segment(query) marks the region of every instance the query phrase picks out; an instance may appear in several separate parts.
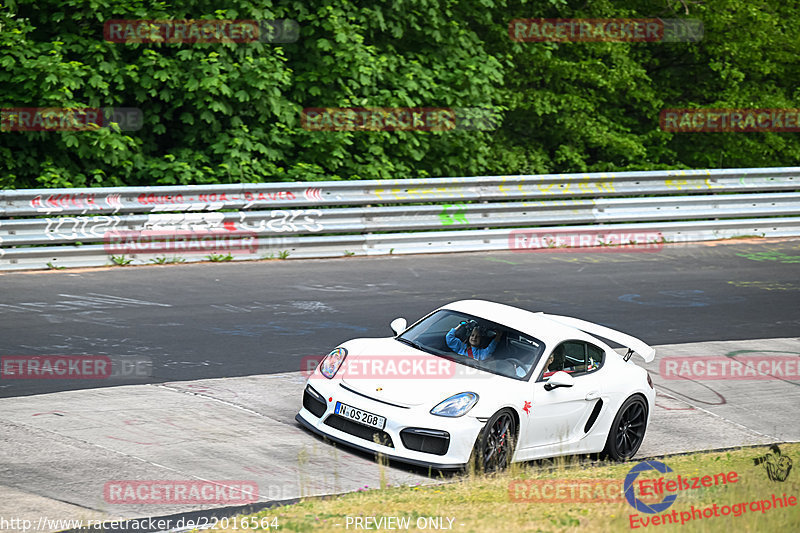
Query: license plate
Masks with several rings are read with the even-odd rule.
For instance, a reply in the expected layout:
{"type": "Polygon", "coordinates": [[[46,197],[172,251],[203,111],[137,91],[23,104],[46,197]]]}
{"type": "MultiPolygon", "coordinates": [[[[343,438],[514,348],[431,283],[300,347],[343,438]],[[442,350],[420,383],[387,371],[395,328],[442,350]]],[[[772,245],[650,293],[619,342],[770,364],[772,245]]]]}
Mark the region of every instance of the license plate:
{"type": "Polygon", "coordinates": [[[373,414],[337,401],[335,408],[335,413],[360,424],[382,430],[385,426],[386,421],[385,417],[373,414]]]}

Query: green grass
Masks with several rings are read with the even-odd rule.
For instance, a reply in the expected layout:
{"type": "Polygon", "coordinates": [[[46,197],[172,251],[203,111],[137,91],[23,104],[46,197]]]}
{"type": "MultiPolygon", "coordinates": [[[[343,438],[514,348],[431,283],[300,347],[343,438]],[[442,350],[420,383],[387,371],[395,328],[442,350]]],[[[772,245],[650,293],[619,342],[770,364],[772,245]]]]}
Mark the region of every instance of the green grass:
{"type": "Polygon", "coordinates": [[[206,256],[206,260],[213,262],[225,262],[234,260],[232,254],[225,254],[227,255],[219,254],[211,254],[206,256]]]}
{"type": "Polygon", "coordinates": [[[180,257],[174,256],[170,259],[165,256],[155,258],[151,258],[150,261],[152,263],[161,265],[166,264],[181,263],[185,262],[185,259],[180,257]]]}
{"type": "MultiPolygon", "coordinates": [[[[315,532],[340,532],[348,530],[347,518],[364,517],[407,517],[412,521],[409,530],[421,530],[414,525],[420,517],[441,517],[454,519],[451,531],[460,532],[506,531],[515,532],[583,531],[594,532],[623,531],[683,532],[800,531],[800,500],[796,506],[762,512],[748,510],[738,517],[733,515],[705,518],[680,524],[681,513],[713,506],[724,507],[785,495],[800,498],[800,443],[781,445],[781,451],[794,462],[794,467],[784,482],[770,480],[763,465],[754,465],[753,459],[768,452],[768,447],[744,448],[730,451],[687,454],[658,459],[674,471],[663,475],[666,480],[736,472],[738,477],[735,483],[678,491],[676,502],[659,516],[670,515],[676,510],[678,524],[631,528],[631,515],[641,519],[658,516],[637,511],[619,494],[619,501],[601,502],[578,502],[569,498],[549,503],[538,501],[515,488],[532,480],[548,481],[605,479],[620,485],[637,461],[626,463],[594,463],[568,458],[523,465],[513,464],[508,471],[498,475],[480,476],[469,474],[454,477],[441,485],[389,487],[363,489],[358,492],[333,497],[304,499],[296,504],[273,508],[251,515],[255,519],[278,517],[280,531],[315,532]]],[[[641,473],[639,479],[653,479],[663,476],[653,471],[641,473]]],[[[234,529],[217,529],[233,533],[234,529]]],[[[356,530],[352,521],[349,529],[356,530]]]]}
{"type": "Polygon", "coordinates": [[[111,259],[111,262],[118,266],[125,266],[129,264],[134,260],[132,259],[127,258],[123,255],[117,256],[112,255],[110,259],[111,259]]]}

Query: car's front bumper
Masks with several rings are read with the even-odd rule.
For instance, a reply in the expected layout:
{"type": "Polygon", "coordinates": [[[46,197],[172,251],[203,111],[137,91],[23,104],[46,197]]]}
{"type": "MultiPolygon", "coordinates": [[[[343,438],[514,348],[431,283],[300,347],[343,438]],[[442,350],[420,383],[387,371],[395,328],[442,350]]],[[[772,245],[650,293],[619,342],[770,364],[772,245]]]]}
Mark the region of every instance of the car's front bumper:
{"type": "Polygon", "coordinates": [[[468,414],[457,418],[442,417],[430,414],[431,406],[424,405],[407,407],[375,399],[342,385],[340,380],[323,379],[309,379],[304,392],[304,405],[307,401],[310,393],[306,391],[310,386],[324,402],[324,408],[318,403],[302,407],[295,419],[308,429],[329,439],[369,453],[381,454],[395,460],[415,465],[445,470],[463,468],[468,463],[477,437],[485,423],[468,414]],[[336,420],[335,406],[339,402],[387,418],[383,432],[349,421],[336,420]],[[417,436],[427,431],[432,435],[449,435],[445,452],[442,445],[443,439],[439,437],[426,441],[437,443],[433,446],[420,446],[421,438],[417,436]],[[409,446],[428,449],[435,448],[434,452],[413,449],[409,446]],[[374,442],[375,432],[381,442],[374,442]]]}

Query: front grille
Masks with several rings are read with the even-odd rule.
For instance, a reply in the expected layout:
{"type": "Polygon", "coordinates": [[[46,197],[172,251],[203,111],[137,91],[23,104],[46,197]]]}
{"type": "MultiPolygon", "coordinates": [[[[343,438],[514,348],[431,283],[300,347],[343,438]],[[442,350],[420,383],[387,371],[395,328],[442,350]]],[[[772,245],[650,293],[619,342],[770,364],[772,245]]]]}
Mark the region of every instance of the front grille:
{"type": "Polygon", "coordinates": [[[450,437],[449,432],[419,428],[408,428],[400,431],[401,441],[405,447],[412,450],[438,455],[445,455],[449,447],[450,437]]]}
{"type": "Polygon", "coordinates": [[[319,418],[324,414],[327,408],[326,404],[319,394],[310,387],[307,387],[304,392],[303,399],[303,407],[313,414],[315,416],[319,418]]]}
{"type": "Polygon", "coordinates": [[[389,434],[384,431],[380,430],[356,423],[348,419],[338,415],[332,414],[326,418],[324,423],[329,426],[357,437],[368,441],[373,442],[389,447],[394,448],[393,442],[389,434]]]}

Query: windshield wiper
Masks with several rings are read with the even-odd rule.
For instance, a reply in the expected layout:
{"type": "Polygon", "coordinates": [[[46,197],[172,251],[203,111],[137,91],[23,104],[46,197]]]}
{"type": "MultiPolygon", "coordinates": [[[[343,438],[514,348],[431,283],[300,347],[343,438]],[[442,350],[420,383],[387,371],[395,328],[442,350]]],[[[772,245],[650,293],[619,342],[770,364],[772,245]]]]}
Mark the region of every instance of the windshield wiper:
{"type": "Polygon", "coordinates": [[[400,337],[396,337],[396,341],[397,340],[413,347],[421,351],[427,352],[430,353],[427,349],[424,348],[419,344],[415,342],[405,338],[400,337]]]}

